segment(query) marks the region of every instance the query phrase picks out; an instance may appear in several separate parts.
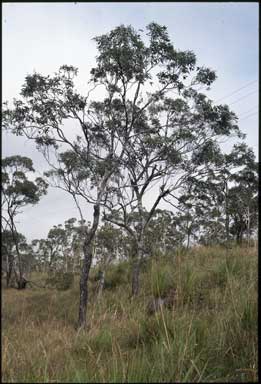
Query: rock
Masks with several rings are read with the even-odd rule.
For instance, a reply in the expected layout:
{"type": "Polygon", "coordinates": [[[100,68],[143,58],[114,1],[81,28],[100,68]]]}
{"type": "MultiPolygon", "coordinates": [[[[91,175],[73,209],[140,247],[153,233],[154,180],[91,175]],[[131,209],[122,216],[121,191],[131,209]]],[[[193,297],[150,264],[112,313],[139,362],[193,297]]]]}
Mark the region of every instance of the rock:
{"type": "Polygon", "coordinates": [[[148,315],[151,315],[158,311],[164,304],[164,299],[160,298],[154,298],[150,299],[150,300],[147,306],[147,310],[146,311],[148,315]]]}

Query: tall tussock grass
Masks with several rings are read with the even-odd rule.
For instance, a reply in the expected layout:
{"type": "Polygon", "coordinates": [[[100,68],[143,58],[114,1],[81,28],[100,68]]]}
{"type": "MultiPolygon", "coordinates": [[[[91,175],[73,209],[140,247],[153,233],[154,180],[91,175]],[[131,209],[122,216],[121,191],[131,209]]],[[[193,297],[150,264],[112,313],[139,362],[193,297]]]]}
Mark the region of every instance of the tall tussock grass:
{"type": "Polygon", "coordinates": [[[107,272],[107,282],[100,300],[95,300],[95,278],[91,279],[91,295],[88,310],[88,330],[75,331],[78,307],[78,282],[76,278],[70,290],[62,291],[51,289],[29,289],[22,291],[7,289],[3,290],[2,321],[2,382],[9,382],[145,382],[257,382],[257,256],[254,248],[244,248],[198,247],[186,252],[178,250],[165,256],[150,259],[144,264],[141,274],[141,292],[137,298],[130,300],[130,269],[126,262],[120,266],[111,266],[107,272]],[[171,308],[162,307],[152,315],[148,315],[146,308],[150,299],[164,297],[174,288],[177,295],[175,305],[171,308]]]}

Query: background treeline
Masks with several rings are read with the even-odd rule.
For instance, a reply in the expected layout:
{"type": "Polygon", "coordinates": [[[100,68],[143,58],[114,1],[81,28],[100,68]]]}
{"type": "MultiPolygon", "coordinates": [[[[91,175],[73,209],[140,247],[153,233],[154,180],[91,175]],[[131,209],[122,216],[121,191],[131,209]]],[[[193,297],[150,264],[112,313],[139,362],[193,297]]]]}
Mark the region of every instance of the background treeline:
{"type": "MultiPolygon", "coordinates": [[[[146,259],[154,255],[164,255],[172,252],[179,248],[188,248],[194,244],[211,245],[223,244],[227,246],[234,244],[251,246],[257,238],[258,210],[257,204],[258,172],[253,153],[249,151],[247,156],[244,160],[246,164],[235,174],[224,173],[220,178],[189,183],[184,187],[182,195],[178,198],[173,211],[157,209],[154,214],[145,232],[143,252],[146,259]]],[[[82,268],[84,231],[89,229],[90,223],[72,218],[63,224],[59,224],[50,229],[46,239],[38,239],[28,242],[24,235],[18,232],[13,233],[8,227],[2,233],[2,275],[4,274],[6,281],[6,286],[14,285],[16,276],[20,270],[22,275],[26,277],[33,271],[46,273],[50,275],[56,272],[69,272],[79,274],[82,268]]],[[[100,277],[103,281],[108,264],[126,260],[133,260],[135,249],[132,238],[125,230],[105,221],[99,228],[95,236],[94,247],[94,263],[100,266],[100,277]]],[[[138,219],[134,214],[130,214],[128,219],[135,229],[138,224],[138,219]]]]}

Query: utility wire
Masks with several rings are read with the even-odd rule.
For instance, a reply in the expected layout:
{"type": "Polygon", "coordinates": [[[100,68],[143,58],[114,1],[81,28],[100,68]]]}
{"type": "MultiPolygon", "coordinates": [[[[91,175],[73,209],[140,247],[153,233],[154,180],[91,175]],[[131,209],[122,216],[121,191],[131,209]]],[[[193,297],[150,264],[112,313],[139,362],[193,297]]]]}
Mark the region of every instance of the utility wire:
{"type": "Polygon", "coordinates": [[[244,116],[246,114],[247,114],[253,110],[257,109],[255,108],[259,106],[257,105],[255,105],[255,106],[244,112],[240,115],[239,116],[240,118],[244,116]]]}
{"type": "Polygon", "coordinates": [[[259,111],[252,113],[244,117],[242,118],[244,119],[240,119],[240,122],[246,119],[247,119],[252,116],[256,115],[258,112],[259,111]]]}
{"type": "Polygon", "coordinates": [[[230,106],[238,102],[238,101],[242,101],[240,100],[244,99],[250,95],[255,93],[258,91],[256,90],[254,91],[253,91],[243,96],[231,103],[229,103],[230,106]]]}
{"type": "Polygon", "coordinates": [[[257,82],[259,80],[255,80],[253,81],[252,81],[241,87],[232,92],[233,93],[227,94],[227,95],[216,100],[214,101],[216,102],[220,101],[237,93],[241,90],[248,87],[248,86],[257,82]]]}

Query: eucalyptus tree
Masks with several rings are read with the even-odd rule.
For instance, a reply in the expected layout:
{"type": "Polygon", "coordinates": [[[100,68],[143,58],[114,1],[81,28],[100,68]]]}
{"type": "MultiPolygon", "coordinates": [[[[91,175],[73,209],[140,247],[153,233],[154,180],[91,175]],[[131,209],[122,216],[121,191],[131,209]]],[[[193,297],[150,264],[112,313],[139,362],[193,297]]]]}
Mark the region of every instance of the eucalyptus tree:
{"type": "Polygon", "coordinates": [[[121,251],[121,245],[122,235],[121,230],[112,226],[111,224],[106,223],[100,227],[96,234],[95,241],[95,254],[96,260],[99,266],[100,278],[98,293],[99,298],[104,288],[105,278],[106,272],[108,267],[113,260],[119,260],[121,251]]]}
{"type": "Polygon", "coordinates": [[[239,133],[234,114],[230,112],[227,106],[215,106],[203,94],[196,90],[197,86],[209,86],[216,78],[215,72],[207,68],[196,66],[196,57],[192,51],[177,51],[171,42],[166,27],[151,22],[146,28],[144,39],[130,26],[118,26],[109,33],[95,38],[98,51],[96,67],[91,69],[91,87],[100,87],[104,97],[102,101],[94,101],[90,99],[90,92],[83,97],[75,90],[74,79],[77,74],[77,69],[65,65],[52,77],[39,74],[28,75],[21,92],[22,100],[14,100],[14,107],[10,109],[6,105],[3,115],[4,126],[14,132],[34,140],[52,167],[52,171],[48,174],[54,178],[57,186],[70,193],[82,215],[81,204],[92,204],[94,209],[91,227],[83,233],[84,239],[84,259],[80,285],[79,327],[85,325],[88,296],[88,278],[93,256],[93,244],[102,206],[116,206],[121,208],[122,217],[119,223],[131,234],[135,240],[137,250],[133,270],[133,293],[137,295],[139,288],[139,264],[143,254],[144,232],[155,210],[162,199],[172,191],[176,191],[190,173],[200,176],[204,173],[204,160],[207,164],[213,160],[213,154],[218,151],[216,140],[218,137],[229,136],[232,132],[239,133]],[[149,211],[145,214],[144,195],[156,180],[160,183],[159,191],[149,211]],[[124,222],[125,206],[131,211],[138,213],[139,221],[135,232],[124,222]],[[71,129],[67,129],[64,123],[68,119],[71,123],[71,129]],[[135,202],[131,209],[130,200],[135,202]],[[121,197],[116,192],[123,192],[121,197]]]}
{"type": "Polygon", "coordinates": [[[49,272],[48,271],[49,251],[46,243],[46,239],[33,239],[31,243],[35,261],[35,270],[38,272],[45,273],[49,272]]]}
{"type": "Polygon", "coordinates": [[[16,232],[14,235],[10,230],[7,229],[3,230],[1,234],[2,238],[1,244],[2,266],[2,271],[4,271],[6,276],[6,286],[9,287],[14,270],[15,266],[16,244],[20,249],[21,244],[26,242],[26,238],[20,233],[16,232]]]}
{"type": "Polygon", "coordinates": [[[215,72],[207,68],[196,66],[196,55],[190,51],[177,51],[171,42],[165,27],[152,23],[147,26],[147,44],[141,40],[140,35],[130,27],[120,27],[96,39],[99,48],[98,67],[93,71],[96,81],[107,81],[109,75],[119,74],[122,84],[121,88],[116,89],[122,100],[122,107],[126,116],[125,121],[132,128],[126,147],[125,155],[121,160],[124,170],[116,181],[113,197],[106,202],[105,219],[125,229],[134,240],[136,251],[133,264],[132,294],[136,295],[139,291],[139,265],[144,253],[144,233],[155,211],[162,200],[177,198],[181,187],[185,184],[188,178],[201,179],[222,166],[223,158],[219,143],[224,137],[235,136],[243,137],[236,123],[236,115],[229,110],[228,105],[214,105],[212,101],[199,91],[198,87],[209,87],[216,78],[215,72]],[[146,208],[144,200],[150,191],[150,209],[146,208]],[[133,76],[133,64],[141,72],[133,76]],[[133,213],[137,213],[136,222],[132,220],[133,213]],[[138,56],[135,52],[138,47],[138,56]]]}
{"type": "Polygon", "coordinates": [[[148,255],[152,256],[156,253],[160,252],[161,256],[167,254],[169,252],[173,252],[177,248],[182,246],[184,241],[184,234],[182,230],[182,223],[177,216],[172,211],[157,209],[154,214],[149,224],[145,233],[145,248],[148,255]]]}
{"type": "Polygon", "coordinates": [[[223,166],[218,174],[213,175],[208,187],[210,194],[215,202],[215,207],[213,212],[216,217],[220,216],[220,223],[223,221],[224,224],[225,236],[223,240],[227,242],[230,240],[230,222],[229,197],[229,190],[231,186],[234,183],[238,173],[239,173],[241,168],[248,166],[249,163],[253,164],[255,156],[252,149],[247,146],[246,143],[238,143],[240,144],[235,144],[230,152],[224,155],[224,161],[223,166]]]}
{"type": "Polygon", "coordinates": [[[205,188],[205,193],[207,193],[210,200],[208,202],[208,212],[206,211],[204,215],[206,220],[205,225],[208,233],[212,227],[212,237],[217,242],[228,242],[235,233],[235,226],[239,232],[237,237],[240,238],[251,220],[247,219],[253,214],[253,225],[256,221],[256,218],[257,190],[258,179],[257,174],[257,167],[253,150],[244,143],[233,145],[231,152],[224,155],[224,162],[223,166],[218,173],[212,176],[205,188]],[[251,215],[250,214],[250,205],[251,207],[251,215]]]}
{"type": "Polygon", "coordinates": [[[258,221],[258,164],[255,160],[254,154],[250,150],[246,164],[240,171],[233,175],[234,184],[228,191],[228,211],[232,221],[230,230],[231,234],[235,236],[238,243],[241,243],[245,232],[247,241],[249,245],[252,232],[257,229],[258,221]]]}
{"type": "Polygon", "coordinates": [[[6,286],[8,287],[13,283],[19,281],[19,288],[25,288],[28,277],[34,267],[35,263],[34,255],[32,249],[31,245],[27,243],[25,236],[17,232],[14,234],[9,230],[4,230],[1,235],[2,235],[2,242],[1,246],[2,258],[2,270],[4,269],[6,276],[6,286]],[[20,267],[18,266],[23,272],[23,276],[25,280],[21,279],[20,281],[16,271],[17,267],[16,248],[18,246],[20,258],[20,267]]]}
{"type": "MultiPolygon", "coordinates": [[[[82,96],[75,90],[74,80],[78,70],[73,67],[64,65],[53,77],[46,76],[36,73],[27,76],[21,92],[22,100],[14,100],[14,107],[10,109],[6,104],[3,114],[3,125],[17,135],[24,135],[28,138],[34,140],[38,148],[43,154],[51,167],[49,176],[57,179],[58,186],[71,194],[78,208],[80,209],[79,198],[86,203],[94,206],[91,228],[83,227],[82,235],[84,239],[83,243],[84,258],[80,283],[80,300],[78,324],[79,327],[85,326],[88,295],[87,283],[92,260],[92,250],[95,233],[98,226],[100,214],[100,207],[105,197],[106,188],[111,177],[116,171],[118,157],[122,156],[124,146],[119,147],[119,132],[122,128],[122,122],[117,113],[119,100],[115,98],[114,91],[110,89],[104,102],[89,101],[90,92],[86,96],[82,96]],[[66,129],[64,124],[68,119],[71,123],[71,130],[66,129]],[[107,110],[103,110],[107,105],[107,110]],[[114,107],[110,108],[111,103],[114,107]]],[[[129,134],[125,128],[124,135],[129,134]]]]}
{"type": "Polygon", "coordinates": [[[41,272],[51,274],[56,271],[61,270],[68,272],[75,272],[78,266],[79,270],[81,254],[80,249],[82,247],[81,230],[82,224],[76,225],[77,218],[71,218],[65,221],[64,228],[62,224],[55,225],[48,231],[47,238],[37,239],[33,239],[32,244],[33,251],[35,258],[35,267],[41,272]]]}
{"type": "Polygon", "coordinates": [[[255,157],[252,149],[244,143],[234,145],[229,153],[223,155],[222,165],[214,172],[210,172],[208,176],[205,180],[198,180],[189,179],[184,189],[185,193],[178,197],[179,202],[178,207],[182,211],[186,206],[188,210],[186,216],[190,221],[190,223],[194,222],[201,243],[212,244],[228,242],[235,231],[234,217],[237,223],[236,227],[240,230],[239,223],[246,227],[246,222],[244,224],[243,215],[246,219],[248,207],[242,202],[247,200],[246,195],[251,202],[251,188],[248,184],[248,191],[242,187],[237,186],[237,182],[241,181],[247,185],[247,180],[252,181],[253,206],[254,208],[257,191],[257,176],[255,176],[255,157]]]}
{"type": "Polygon", "coordinates": [[[50,273],[51,273],[58,270],[64,269],[64,256],[67,239],[66,238],[66,233],[61,224],[59,225],[55,225],[49,230],[46,241],[46,245],[49,251],[49,258],[48,269],[50,273]]]}
{"type": "Polygon", "coordinates": [[[67,220],[66,220],[64,224],[66,241],[65,255],[66,259],[66,271],[72,271],[73,273],[77,270],[79,270],[80,264],[80,254],[81,256],[80,248],[82,248],[81,236],[80,235],[81,227],[76,225],[77,219],[75,218],[71,218],[67,220]]]}
{"type": "Polygon", "coordinates": [[[33,180],[30,180],[30,174],[35,173],[33,166],[32,160],[29,158],[16,155],[4,158],[2,161],[2,228],[10,231],[12,235],[16,251],[18,271],[17,275],[15,268],[14,270],[16,277],[18,288],[20,289],[24,287],[22,283],[23,279],[23,268],[21,254],[19,244],[19,237],[15,221],[17,215],[22,212],[21,209],[28,205],[33,205],[37,204],[42,196],[46,193],[48,185],[42,178],[38,177],[33,180]]]}

